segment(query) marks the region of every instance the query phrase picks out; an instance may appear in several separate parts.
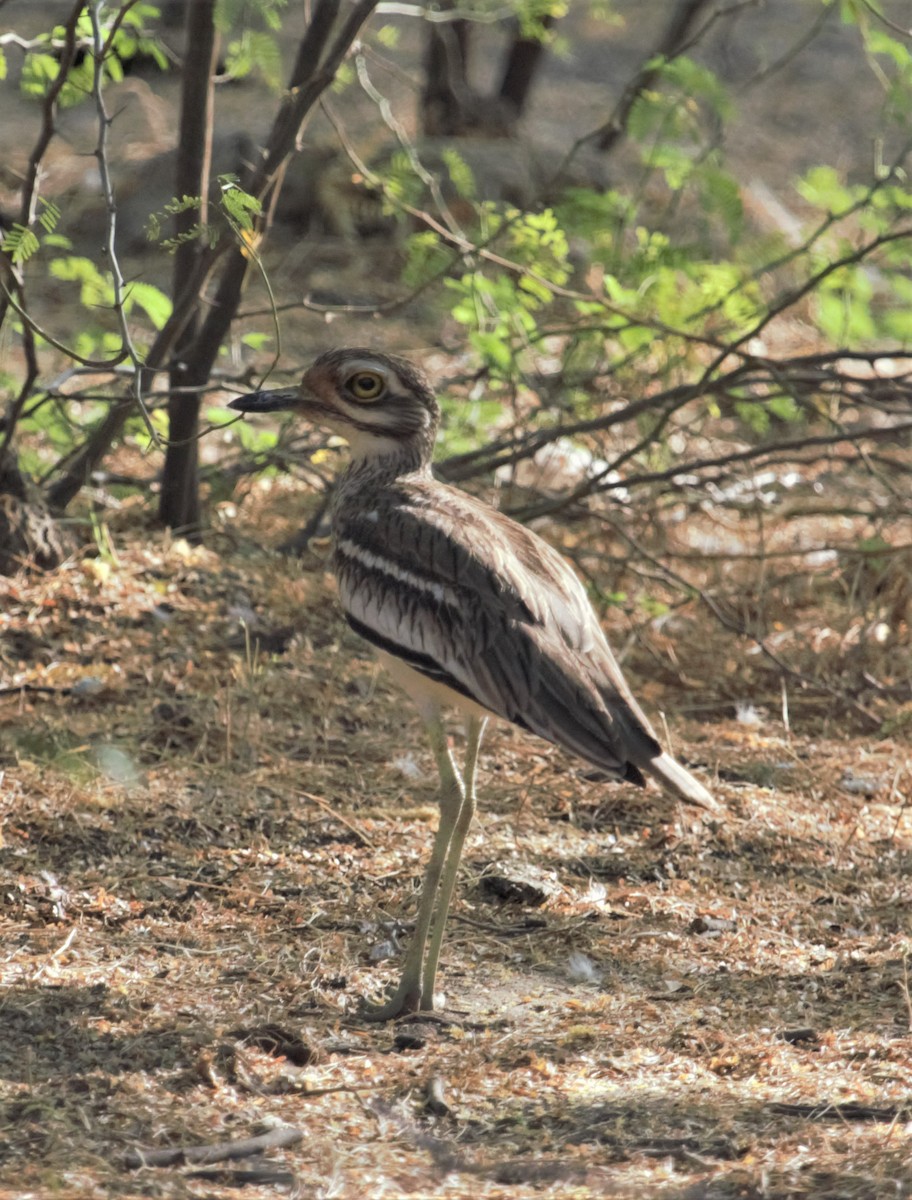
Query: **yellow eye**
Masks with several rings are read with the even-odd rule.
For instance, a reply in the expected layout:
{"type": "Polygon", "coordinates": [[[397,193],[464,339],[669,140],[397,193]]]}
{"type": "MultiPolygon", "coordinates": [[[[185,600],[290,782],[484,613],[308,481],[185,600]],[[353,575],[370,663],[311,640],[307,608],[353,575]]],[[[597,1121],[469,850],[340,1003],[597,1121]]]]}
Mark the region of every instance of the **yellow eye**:
{"type": "Polygon", "coordinates": [[[355,372],[347,381],[347,387],[354,398],[361,401],[369,401],[377,399],[382,393],[385,387],[385,379],[380,373],[366,370],[355,372]]]}

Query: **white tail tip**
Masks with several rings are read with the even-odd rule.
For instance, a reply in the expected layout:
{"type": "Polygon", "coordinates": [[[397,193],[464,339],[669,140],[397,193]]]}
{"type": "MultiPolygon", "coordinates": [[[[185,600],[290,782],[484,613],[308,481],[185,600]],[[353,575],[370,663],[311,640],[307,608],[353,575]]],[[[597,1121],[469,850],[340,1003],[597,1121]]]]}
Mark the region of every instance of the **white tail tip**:
{"type": "Polygon", "coordinates": [[[645,768],[666,790],[685,802],[695,804],[715,814],[723,811],[722,807],[702,784],[672,757],[667,753],[663,753],[648,763],[645,768]]]}

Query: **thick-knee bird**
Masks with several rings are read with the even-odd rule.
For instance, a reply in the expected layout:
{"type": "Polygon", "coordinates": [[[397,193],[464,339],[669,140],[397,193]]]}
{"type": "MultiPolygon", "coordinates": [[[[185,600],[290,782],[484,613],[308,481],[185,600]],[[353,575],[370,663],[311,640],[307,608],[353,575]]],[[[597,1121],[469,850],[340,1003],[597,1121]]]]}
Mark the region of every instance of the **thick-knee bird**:
{"type": "Polygon", "coordinates": [[[233,400],[230,407],[246,413],[289,410],[346,438],[352,459],[336,485],[331,510],[333,561],[342,604],[351,627],[371,644],[416,705],[426,725],[440,777],[440,818],[422,888],[416,922],[398,987],[387,1003],[368,1011],[379,1019],[432,1008],[443,933],[465,839],[475,810],[475,775],[482,733],[489,716],[501,717],[558,745],[615,778],[643,786],[648,775],[680,800],[716,811],[718,807],[707,788],[669,755],[634,697],[612,653],[580,580],[558,552],[533,532],[465,492],[436,480],[430,465],[441,412],[427,377],[406,359],[366,349],[335,349],[319,356],[296,387],[252,393],[233,400]],[[459,770],[449,748],[442,716],[444,706],[454,706],[464,717],[467,740],[463,766],[459,770]]]}

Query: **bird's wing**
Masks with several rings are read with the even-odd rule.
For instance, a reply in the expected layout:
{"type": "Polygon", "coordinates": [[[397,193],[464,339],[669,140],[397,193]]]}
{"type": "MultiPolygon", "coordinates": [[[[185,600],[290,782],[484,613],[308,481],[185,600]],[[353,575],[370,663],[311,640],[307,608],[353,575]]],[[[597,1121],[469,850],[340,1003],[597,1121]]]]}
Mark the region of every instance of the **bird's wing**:
{"type": "Polygon", "coordinates": [[[639,774],[628,763],[648,763],[660,750],[612,655],[580,582],[564,559],[537,535],[456,489],[449,489],[445,506],[434,502],[441,484],[400,483],[363,498],[363,505],[347,506],[334,521],[334,553],[341,598],[354,628],[378,646],[506,719],[530,729],[604,768],[634,778],[639,774]]]}

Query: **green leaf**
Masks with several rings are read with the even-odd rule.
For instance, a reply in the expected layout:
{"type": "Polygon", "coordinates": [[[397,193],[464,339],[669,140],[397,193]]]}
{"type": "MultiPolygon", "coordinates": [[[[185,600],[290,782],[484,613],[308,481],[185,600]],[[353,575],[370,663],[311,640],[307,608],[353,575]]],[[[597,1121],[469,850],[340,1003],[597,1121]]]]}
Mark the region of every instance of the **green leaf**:
{"type": "Polygon", "coordinates": [[[154,285],[139,281],[135,281],[128,286],[127,297],[130,302],[142,308],[146,313],[156,330],[161,330],[164,326],[172,313],[172,303],[169,297],[154,285]]]}
{"type": "Polygon", "coordinates": [[[123,81],[124,75],[123,65],[117,54],[108,54],[105,58],[104,65],[106,74],[112,82],[119,83],[123,81]]]}
{"type": "Polygon", "coordinates": [[[460,198],[470,200],[477,195],[475,180],[473,173],[465,161],[454,148],[445,148],[441,154],[453,185],[460,198]]]}
{"type": "Polygon", "coordinates": [[[253,73],[257,73],[270,88],[277,91],[283,84],[283,65],[279,43],[271,33],[245,29],[241,36],[229,43],[225,60],[226,71],[231,78],[241,79],[253,73]]]}
{"type": "Polygon", "coordinates": [[[901,71],[906,72],[912,67],[912,53],[902,42],[891,36],[884,30],[872,28],[866,39],[867,48],[871,53],[886,55],[901,71]]]}
{"type": "Polygon", "coordinates": [[[810,169],[797,185],[798,193],[808,202],[829,213],[837,213],[849,209],[854,201],[853,192],[842,183],[836,170],[830,166],[819,166],[810,169]]]}
{"type": "Polygon", "coordinates": [[[8,254],[14,263],[24,263],[36,253],[40,247],[39,239],[33,230],[16,222],[4,236],[0,246],[0,250],[8,254]]]}
{"type": "Polygon", "coordinates": [[[231,426],[230,434],[245,450],[255,453],[265,453],[275,448],[279,440],[279,435],[276,430],[265,428],[261,425],[245,422],[238,419],[238,414],[225,408],[212,406],[205,410],[205,418],[208,423],[217,428],[231,426]]]}
{"type": "Polygon", "coordinates": [[[246,346],[256,351],[264,351],[272,344],[272,339],[270,335],[260,332],[252,332],[244,334],[241,338],[241,343],[246,346]]]}
{"type": "Polygon", "coordinates": [[[399,45],[400,39],[400,31],[398,27],[391,25],[384,25],[377,30],[375,35],[379,44],[388,49],[394,49],[399,45]]]}
{"type": "Polygon", "coordinates": [[[210,407],[205,410],[204,415],[205,420],[210,424],[218,428],[233,424],[238,418],[238,414],[231,410],[219,407],[210,407]]]}
{"type": "Polygon", "coordinates": [[[650,168],[662,170],[669,188],[673,191],[680,190],[687,181],[694,168],[694,161],[691,154],[673,144],[660,144],[645,148],[644,161],[650,168]]]}
{"type": "Polygon", "coordinates": [[[741,189],[736,179],[728,172],[718,167],[710,161],[702,165],[699,172],[700,191],[707,209],[719,213],[725,223],[727,232],[730,238],[736,241],[741,235],[744,224],[744,211],[741,189]]]}
{"type": "Polygon", "coordinates": [[[840,5],[840,18],[843,23],[856,25],[860,23],[865,14],[864,13],[861,4],[861,0],[841,0],[840,5]]]}
{"type": "Polygon", "coordinates": [[[876,327],[868,305],[856,297],[849,291],[825,291],[817,295],[817,318],[819,326],[828,338],[837,345],[853,346],[873,338],[876,333],[876,327]]]}
{"type": "Polygon", "coordinates": [[[770,418],[766,408],[758,401],[736,401],[734,405],[735,411],[741,421],[746,425],[758,436],[763,436],[768,432],[770,425],[770,418]]]}
{"type": "Polygon", "coordinates": [[[803,414],[793,397],[789,395],[770,396],[766,403],[770,412],[779,419],[788,423],[794,423],[800,421],[803,414]]]}
{"type": "Polygon", "coordinates": [[[112,289],[109,281],[102,274],[92,260],[82,256],[69,256],[51,261],[48,269],[51,276],[65,282],[75,282],[80,284],[80,302],[87,307],[97,307],[109,305],[112,299],[112,289]]]}
{"type": "Polygon", "coordinates": [[[59,221],[61,215],[61,211],[57,204],[52,201],[46,199],[42,199],[41,204],[41,210],[38,216],[38,220],[45,232],[51,235],[59,221]]]}
{"type": "Polygon", "coordinates": [[[240,229],[248,231],[253,229],[253,218],[261,213],[262,206],[259,200],[239,187],[234,175],[223,175],[218,177],[221,190],[221,204],[223,209],[231,222],[240,229]]]}
{"type": "Polygon", "coordinates": [[[411,288],[421,286],[439,272],[451,260],[451,256],[438,234],[432,231],[424,231],[412,235],[408,240],[406,261],[402,274],[404,283],[411,288]]]}
{"type": "Polygon", "coordinates": [[[59,62],[51,55],[35,51],[27,55],[24,61],[20,83],[20,87],[24,95],[39,98],[44,96],[48,87],[56,78],[59,72],[59,62]]]}
{"type": "Polygon", "coordinates": [[[510,372],[513,362],[513,356],[509,346],[502,337],[494,333],[475,332],[469,336],[473,346],[483,359],[493,367],[497,368],[506,373],[510,372]]]}
{"type": "Polygon", "coordinates": [[[903,274],[890,276],[890,288],[896,302],[888,306],[883,315],[883,324],[886,332],[907,346],[912,343],[912,279],[903,274]]]}
{"type": "Polygon", "coordinates": [[[518,287],[536,301],[542,304],[548,303],[552,298],[552,292],[544,283],[532,276],[525,274],[520,277],[518,283],[518,287]]]}

